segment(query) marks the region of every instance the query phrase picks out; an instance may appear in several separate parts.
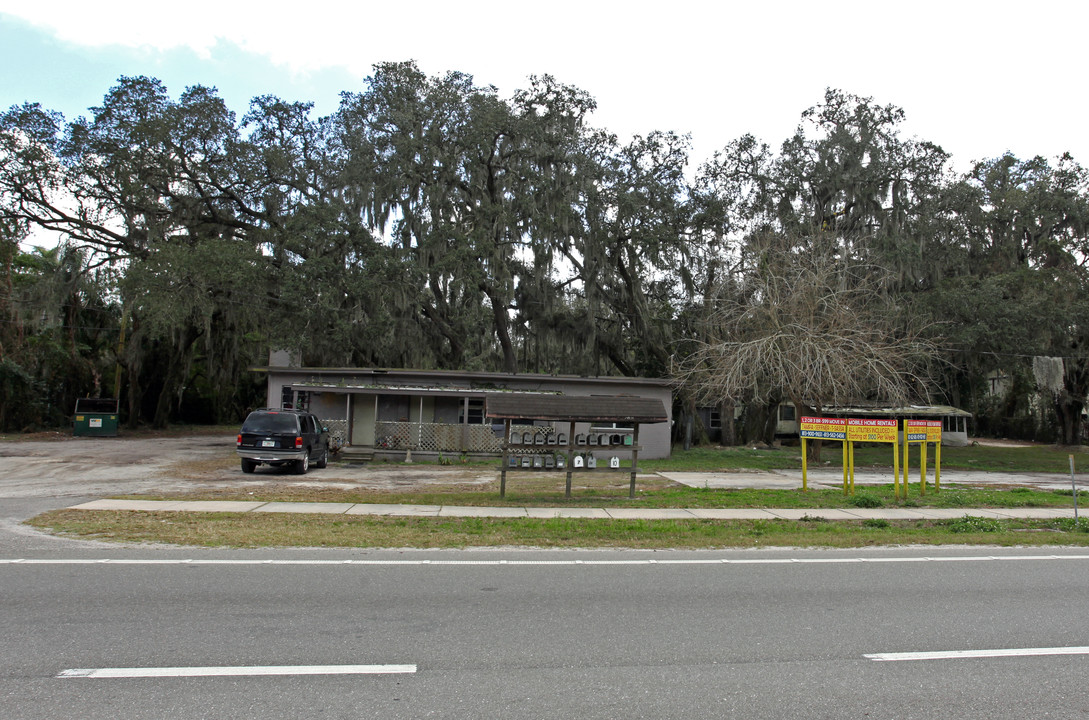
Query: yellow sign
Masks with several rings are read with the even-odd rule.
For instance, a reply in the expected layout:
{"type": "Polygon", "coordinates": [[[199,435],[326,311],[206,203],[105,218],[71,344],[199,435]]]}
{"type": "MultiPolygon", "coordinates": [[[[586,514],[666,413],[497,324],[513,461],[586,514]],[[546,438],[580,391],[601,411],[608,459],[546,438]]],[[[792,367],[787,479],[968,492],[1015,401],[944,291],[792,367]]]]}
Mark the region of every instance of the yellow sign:
{"type": "Polygon", "coordinates": [[[907,442],[915,442],[940,443],[942,436],[942,420],[905,420],[905,429],[907,442]]]}
{"type": "Polygon", "coordinates": [[[799,435],[803,438],[842,440],[847,440],[847,420],[842,418],[810,417],[802,416],[799,421],[799,435]]]}
{"type": "Polygon", "coordinates": [[[867,418],[853,418],[847,420],[847,439],[852,442],[864,442],[897,443],[898,439],[897,421],[893,419],[867,418]]]}

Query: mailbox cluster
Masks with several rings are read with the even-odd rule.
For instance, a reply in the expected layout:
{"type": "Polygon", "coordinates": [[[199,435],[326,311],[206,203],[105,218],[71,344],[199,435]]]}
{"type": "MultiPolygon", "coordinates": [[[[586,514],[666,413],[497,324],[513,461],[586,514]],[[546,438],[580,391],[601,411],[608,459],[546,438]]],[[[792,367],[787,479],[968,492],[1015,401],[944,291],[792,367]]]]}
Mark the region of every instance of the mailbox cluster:
{"type": "MultiPolygon", "coordinates": [[[[507,450],[516,453],[507,457],[507,469],[566,469],[568,454],[557,450],[572,450],[576,448],[611,448],[633,448],[633,435],[626,433],[591,432],[575,434],[571,439],[567,433],[553,431],[549,429],[541,431],[511,432],[507,450]]],[[[570,467],[574,469],[597,469],[599,461],[607,464],[610,469],[620,469],[620,459],[616,455],[598,459],[592,451],[576,451],[570,455],[570,467]]]]}
{"type": "MultiPolygon", "coordinates": [[[[568,446],[568,434],[562,432],[558,433],[550,432],[515,432],[510,435],[509,445],[532,446],[536,445],[553,446],[568,446]]],[[[633,435],[625,433],[580,433],[575,435],[573,445],[578,446],[624,446],[629,447],[633,445],[633,435]]]]}
{"type": "Polygon", "coordinates": [[[585,446],[631,446],[633,443],[633,435],[627,434],[591,433],[585,434],[577,434],[574,445],[585,446]]]}
{"type": "Polygon", "coordinates": [[[564,469],[566,465],[566,456],[561,453],[549,454],[540,454],[513,456],[508,457],[508,467],[512,469],[516,468],[533,469],[564,469]]]}
{"type": "Polygon", "coordinates": [[[568,434],[564,433],[544,432],[527,432],[521,433],[515,432],[511,434],[509,445],[519,445],[530,446],[534,445],[563,446],[567,445],[568,434]]]}

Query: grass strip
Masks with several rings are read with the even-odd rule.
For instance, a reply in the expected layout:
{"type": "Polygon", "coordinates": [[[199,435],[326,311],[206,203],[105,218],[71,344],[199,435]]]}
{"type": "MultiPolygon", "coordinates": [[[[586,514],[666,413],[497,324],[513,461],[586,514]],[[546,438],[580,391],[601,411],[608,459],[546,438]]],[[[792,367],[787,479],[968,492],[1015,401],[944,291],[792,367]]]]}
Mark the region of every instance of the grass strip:
{"type": "MultiPolygon", "coordinates": [[[[1069,473],[1069,454],[1075,454],[1077,467],[1085,466],[1089,447],[1083,446],[1074,447],[1051,445],[1012,446],[971,445],[963,447],[944,446],[941,452],[942,469],[1018,472],[1069,473]]],[[[800,449],[796,444],[777,448],[723,447],[695,447],[686,451],[674,447],[671,458],[658,460],[640,459],[640,469],[650,471],[677,471],[710,472],[749,469],[801,469],[800,449]]],[[[888,468],[891,477],[892,445],[855,444],[855,468],[888,468]]],[[[820,461],[815,461],[812,444],[809,449],[810,467],[842,468],[842,445],[837,442],[824,442],[820,461]]],[[[919,445],[911,448],[910,464],[915,472],[919,464],[919,445]]],[[[933,470],[934,450],[932,446],[928,451],[928,466],[933,470]]]]}
{"type": "MultiPolygon", "coordinates": [[[[893,485],[858,486],[854,496],[845,496],[840,489],[813,489],[805,493],[799,489],[712,489],[681,486],[659,478],[640,483],[636,498],[628,499],[628,486],[601,480],[590,480],[575,489],[571,498],[564,497],[563,478],[548,480],[539,475],[509,479],[507,497],[500,498],[497,482],[478,487],[448,486],[421,491],[351,490],[281,485],[255,489],[209,489],[187,494],[125,495],[125,499],[186,500],[236,500],[270,502],[322,502],[513,507],[597,507],[661,509],[666,508],[760,508],[813,509],[898,507],[921,508],[1069,508],[1073,506],[1072,490],[1042,490],[1024,487],[1004,488],[943,484],[942,492],[920,496],[917,483],[911,484],[909,500],[901,503],[895,498],[893,485]]],[[[1089,492],[1080,491],[1081,504],[1089,508],[1089,492]]]]}
{"type": "Polygon", "coordinates": [[[206,513],[58,510],[34,517],[27,524],[63,536],[128,543],[161,543],[213,547],[471,548],[509,546],[555,548],[713,549],[776,546],[844,548],[897,545],[1089,546],[1089,522],[1075,527],[1072,519],[1026,520],[967,517],[951,520],[901,521],[873,520],[832,522],[817,518],[797,520],[639,520],[376,517],[308,514],[206,513]]]}

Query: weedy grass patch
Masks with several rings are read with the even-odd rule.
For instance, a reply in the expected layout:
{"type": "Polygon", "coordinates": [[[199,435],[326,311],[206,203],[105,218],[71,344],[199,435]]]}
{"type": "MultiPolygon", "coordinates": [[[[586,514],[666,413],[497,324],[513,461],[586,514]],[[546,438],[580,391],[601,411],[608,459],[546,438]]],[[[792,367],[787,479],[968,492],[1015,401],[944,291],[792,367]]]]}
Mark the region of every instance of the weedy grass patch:
{"type": "Polygon", "coordinates": [[[205,513],[58,510],[35,517],[27,524],[65,536],[125,543],[161,543],[215,547],[253,547],[450,548],[491,547],[685,549],[743,548],[769,546],[842,548],[893,545],[986,544],[1000,546],[1089,545],[1089,524],[1074,525],[1072,520],[997,520],[967,517],[955,520],[902,521],[830,521],[804,517],[800,520],[695,520],[371,517],[316,514],[205,513]]]}
{"type": "MultiPolygon", "coordinates": [[[[1072,447],[1040,444],[1022,446],[971,445],[963,447],[944,446],[941,451],[941,465],[943,469],[1015,472],[1038,472],[1069,473],[1069,455],[1074,454],[1077,467],[1089,467],[1089,446],[1072,447]]],[[[780,447],[700,447],[686,450],[674,447],[671,458],[659,460],[640,460],[641,469],[666,472],[674,471],[713,472],[748,469],[753,470],[801,469],[800,447],[794,444],[780,447]]],[[[859,468],[888,468],[891,475],[892,459],[891,445],[878,444],[855,444],[855,465],[859,468]]],[[[842,468],[842,454],[840,443],[825,442],[821,452],[820,467],[842,468]]],[[[916,467],[919,460],[919,446],[913,446],[911,452],[912,467],[916,467]]],[[[810,466],[817,466],[811,443],[809,453],[810,466]]],[[[934,453],[932,447],[928,452],[928,463],[933,467],[934,453]]]]}

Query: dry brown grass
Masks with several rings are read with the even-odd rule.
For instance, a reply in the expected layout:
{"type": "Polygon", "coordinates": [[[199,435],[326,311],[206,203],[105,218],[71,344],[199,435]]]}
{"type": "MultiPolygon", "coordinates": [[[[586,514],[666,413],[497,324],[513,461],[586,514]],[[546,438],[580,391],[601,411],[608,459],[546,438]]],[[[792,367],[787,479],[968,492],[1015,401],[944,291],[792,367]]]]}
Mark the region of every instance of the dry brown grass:
{"type": "Polygon", "coordinates": [[[384,517],[280,513],[201,513],[63,510],[47,513],[30,520],[29,524],[65,536],[130,543],[160,543],[220,547],[353,547],[357,548],[576,547],[665,549],[670,548],[700,549],[776,546],[807,547],[857,547],[917,544],[972,544],[1004,546],[1089,545],[1089,532],[1074,528],[1071,521],[1008,520],[902,521],[885,523],[767,520],[754,521],[488,518],[427,517],[384,517]]]}

